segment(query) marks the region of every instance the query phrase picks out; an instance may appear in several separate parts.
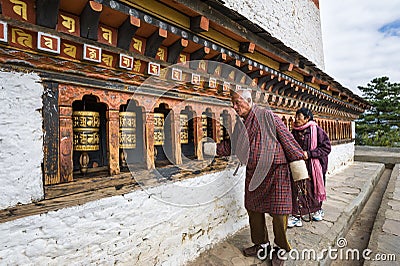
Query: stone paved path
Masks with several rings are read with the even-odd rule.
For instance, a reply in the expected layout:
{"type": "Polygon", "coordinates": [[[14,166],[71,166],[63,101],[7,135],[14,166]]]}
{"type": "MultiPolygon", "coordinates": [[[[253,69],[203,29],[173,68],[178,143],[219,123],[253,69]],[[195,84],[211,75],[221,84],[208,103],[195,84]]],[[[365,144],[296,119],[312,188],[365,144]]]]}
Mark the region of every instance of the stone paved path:
{"type": "MultiPolygon", "coordinates": [[[[337,249],[336,255],[345,250],[340,248],[344,241],[337,243],[346,233],[366,202],[374,187],[378,179],[384,170],[384,165],[377,163],[366,163],[356,162],[334,175],[327,177],[327,200],[323,205],[325,212],[325,217],[323,221],[319,222],[315,222],[303,223],[303,227],[290,229],[288,231],[288,236],[293,248],[298,251],[300,257],[308,248],[312,258],[315,251],[315,258],[300,260],[289,259],[284,265],[325,265],[330,263],[330,256],[327,256],[327,252],[323,253],[324,249],[331,250],[331,254],[335,255],[332,249],[337,249]]],[[[251,245],[248,228],[245,228],[223,242],[217,244],[210,250],[203,253],[194,261],[187,264],[189,266],[212,265],[272,265],[269,260],[262,261],[256,258],[252,258],[244,257],[241,253],[241,249],[251,245]]],[[[272,234],[271,219],[268,219],[267,224],[271,236],[272,234]]],[[[293,251],[292,256],[298,255],[293,251]]]]}

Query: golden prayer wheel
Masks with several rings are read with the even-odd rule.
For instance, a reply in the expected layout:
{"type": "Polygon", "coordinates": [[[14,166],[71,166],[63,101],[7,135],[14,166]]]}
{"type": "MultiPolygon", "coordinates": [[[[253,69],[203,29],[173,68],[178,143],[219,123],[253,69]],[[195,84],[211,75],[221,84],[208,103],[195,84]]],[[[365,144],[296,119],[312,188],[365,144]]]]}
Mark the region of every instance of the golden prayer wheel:
{"type": "Polygon", "coordinates": [[[160,113],[154,113],[154,145],[163,145],[164,143],[164,114],[160,113]]]}
{"type": "Polygon", "coordinates": [[[188,130],[189,132],[188,125],[188,115],[186,114],[180,114],[180,128],[181,126],[180,135],[180,140],[181,144],[188,144],[188,130]]]}
{"type": "Polygon", "coordinates": [[[120,149],[132,149],[136,148],[136,113],[134,112],[120,112],[119,115],[119,120],[120,124],[119,129],[119,145],[120,149]]]}
{"type": "Polygon", "coordinates": [[[88,168],[89,158],[88,151],[95,151],[99,150],[100,137],[99,133],[100,123],[100,116],[98,112],[88,111],[74,111],[73,114],[73,147],[74,151],[82,151],[79,161],[80,161],[80,169],[82,173],[86,173],[88,168]]]}
{"type": "Polygon", "coordinates": [[[99,146],[100,140],[99,135],[100,121],[100,117],[98,112],[88,111],[73,111],[73,121],[74,143],[74,151],[94,151],[99,150],[99,146]]]}
{"type": "Polygon", "coordinates": [[[127,153],[123,151],[125,150],[123,149],[132,149],[136,148],[136,113],[134,112],[120,112],[119,115],[119,148],[121,149],[120,154],[121,167],[126,167],[127,165],[127,153]]]}
{"type": "Polygon", "coordinates": [[[202,114],[204,115],[201,116],[202,128],[202,136],[203,138],[207,138],[208,134],[207,136],[207,115],[202,114]]]}

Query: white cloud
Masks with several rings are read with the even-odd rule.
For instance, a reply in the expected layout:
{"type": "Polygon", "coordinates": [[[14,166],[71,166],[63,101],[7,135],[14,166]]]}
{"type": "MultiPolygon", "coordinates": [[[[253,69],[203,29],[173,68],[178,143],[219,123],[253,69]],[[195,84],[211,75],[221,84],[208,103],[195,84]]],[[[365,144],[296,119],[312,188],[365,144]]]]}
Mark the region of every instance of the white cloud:
{"type": "Polygon", "coordinates": [[[379,1],[373,0],[321,0],[320,5],[325,62],[325,72],[344,86],[356,93],[361,95],[356,86],[365,86],[374,78],[384,76],[388,76],[391,82],[400,82],[400,37],[386,35],[378,31],[384,25],[400,19],[400,0],[383,0],[379,1]]]}

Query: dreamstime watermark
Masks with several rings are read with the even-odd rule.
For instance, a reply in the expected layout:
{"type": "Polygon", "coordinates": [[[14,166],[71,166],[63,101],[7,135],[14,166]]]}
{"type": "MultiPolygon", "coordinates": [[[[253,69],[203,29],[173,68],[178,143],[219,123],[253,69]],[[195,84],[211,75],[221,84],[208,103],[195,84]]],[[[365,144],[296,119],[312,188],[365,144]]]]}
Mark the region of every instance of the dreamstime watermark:
{"type": "MultiPolygon", "coordinates": [[[[277,257],[281,260],[306,260],[319,261],[327,259],[332,260],[361,261],[359,260],[372,261],[397,261],[396,254],[375,253],[370,249],[366,249],[362,250],[346,248],[347,244],[347,240],[344,238],[339,238],[336,242],[336,247],[332,247],[324,248],[321,250],[309,249],[305,249],[301,250],[293,249],[288,252],[282,249],[280,249],[275,252],[277,257]]],[[[259,259],[264,260],[268,258],[271,260],[274,254],[274,250],[268,250],[268,248],[258,250],[257,256],[259,259]]]]}

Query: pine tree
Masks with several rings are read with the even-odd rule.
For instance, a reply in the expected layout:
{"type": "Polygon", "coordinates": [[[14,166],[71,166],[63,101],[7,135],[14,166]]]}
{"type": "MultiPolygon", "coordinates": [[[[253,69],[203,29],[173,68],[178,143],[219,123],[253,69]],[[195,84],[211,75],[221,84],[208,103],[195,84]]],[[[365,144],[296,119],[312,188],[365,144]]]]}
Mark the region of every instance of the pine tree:
{"type": "Polygon", "coordinates": [[[400,83],[390,83],[388,77],[374,78],[366,87],[358,87],[364,94],[364,98],[372,105],[371,109],[366,111],[359,119],[356,124],[356,144],[361,145],[388,146],[400,146],[400,83]]]}

